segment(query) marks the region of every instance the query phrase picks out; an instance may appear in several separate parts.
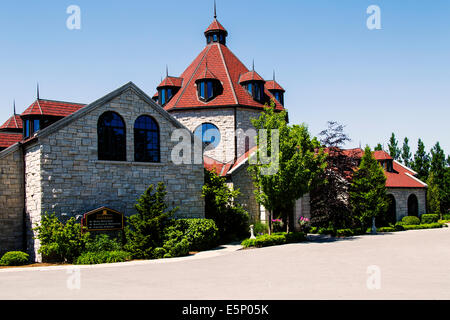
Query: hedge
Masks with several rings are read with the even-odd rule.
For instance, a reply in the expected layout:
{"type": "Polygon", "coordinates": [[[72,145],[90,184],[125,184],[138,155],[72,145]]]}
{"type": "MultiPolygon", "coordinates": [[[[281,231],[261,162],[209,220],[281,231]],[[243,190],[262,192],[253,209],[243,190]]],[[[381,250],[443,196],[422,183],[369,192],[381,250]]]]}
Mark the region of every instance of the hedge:
{"type": "Polygon", "coordinates": [[[421,219],[421,223],[423,224],[427,224],[434,223],[438,222],[439,218],[439,215],[437,214],[422,214],[421,219]]]}
{"type": "Polygon", "coordinates": [[[182,232],[184,238],[186,238],[189,243],[189,250],[194,251],[202,251],[206,250],[211,249],[217,246],[219,239],[219,232],[215,222],[211,219],[178,219],[180,220],[175,220],[173,225],[166,232],[172,232],[177,230],[182,232]]]}
{"type": "Polygon", "coordinates": [[[424,229],[441,228],[443,227],[443,224],[439,223],[431,223],[429,224],[411,225],[403,225],[403,228],[406,230],[413,230],[424,229]]]}
{"type": "Polygon", "coordinates": [[[281,233],[275,233],[271,235],[266,234],[257,236],[256,239],[248,239],[244,240],[241,244],[244,248],[253,247],[265,247],[285,244],[292,243],[296,243],[301,242],[306,240],[305,234],[301,232],[287,233],[279,232],[281,233]]]}
{"type": "Polygon", "coordinates": [[[76,259],[75,264],[82,265],[96,264],[111,263],[122,262],[126,261],[131,260],[131,254],[127,252],[118,250],[120,251],[115,251],[93,252],[86,252],[82,254],[76,259]]]}
{"type": "Polygon", "coordinates": [[[401,222],[405,225],[419,225],[420,223],[420,219],[418,217],[414,216],[406,216],[402,218],[401,222]]]}

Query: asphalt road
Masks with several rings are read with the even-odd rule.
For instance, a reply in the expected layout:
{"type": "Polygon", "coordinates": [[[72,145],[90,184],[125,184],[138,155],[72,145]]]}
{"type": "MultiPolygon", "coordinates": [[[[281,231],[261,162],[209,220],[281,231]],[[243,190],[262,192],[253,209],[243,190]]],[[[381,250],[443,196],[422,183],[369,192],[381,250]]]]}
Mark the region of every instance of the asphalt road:
{"type": "Polygon", "coordinates": [[[310,242],[258,249],[238,250],[233,246],[189,257],[156,261],[140,261],[120,264],[82,267],[60,267],[17,269],[0,269],[0,299],[154,299],[158,300],[203,299],[231,299],[236,300],[295,299],[450,299],[450,228],[411,231],[388,234],[370,235],[338,240],[321,238],[310,242]]]}

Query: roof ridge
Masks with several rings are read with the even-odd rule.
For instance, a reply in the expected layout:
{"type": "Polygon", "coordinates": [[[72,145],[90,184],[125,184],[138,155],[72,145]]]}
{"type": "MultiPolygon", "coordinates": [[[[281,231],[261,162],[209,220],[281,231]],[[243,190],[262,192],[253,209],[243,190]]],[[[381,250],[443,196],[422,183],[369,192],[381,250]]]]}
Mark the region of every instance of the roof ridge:
{"type": "Polygon", "coordinates": [[[199,63],[196,67],[190,78],[187,82],[183,89],[178,96],[177,100],[171,108],[175,108],[183,95],[194,77],[207,54],[210,50],[212,46],[208,46],[207,49],[204,54],[199,63]]]}
{"type": "MultiPolygon", "coordinates": [[[[239,104],[239,100],[238,100],[234,85],[229,72],[227,63],[226,62],[222,51],[221,44],[219,43],[217,43],[221,58],[226,70],[227,77],[230,83],[233,95],[235,99],[236,104],[240,105],[239,104]]],[[[229,51],[232,53],[230,49],[229,51]]],[[[246,69],[245,65],[244,66],[246,69]]],[[[238,60],[239,62],[239,59],[238,60]]]]}

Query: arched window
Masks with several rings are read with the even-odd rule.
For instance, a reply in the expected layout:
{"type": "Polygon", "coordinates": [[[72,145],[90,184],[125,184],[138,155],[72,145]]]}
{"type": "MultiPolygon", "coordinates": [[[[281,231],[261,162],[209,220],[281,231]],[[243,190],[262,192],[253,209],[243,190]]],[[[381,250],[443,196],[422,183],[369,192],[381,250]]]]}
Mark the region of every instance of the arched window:
{"type": "Polygon", "coordinates": [[[121,161],[126,161],[126,135],[124,122],[121,116],[114,112],[108,111],[101,115],[98,122],[98,160],[121,161]]]}
{"type": "Polygon", "coordinates": [[[157,123],[152,117],[144,115],[139,117],[135,122],[134,129],[134,142],[135,162],[153,162],[155,163],[160,162],[160,143],[159,128],[157,123]]]}
{"type": "Polygon", "coordinates": [[[412,194],[408,197],[408,216],[418,216],[418,200],[416,195],[412,194]]]}
{"type": "Polygon", "coordinates": [[[213,124],[209,123],[204,123],[198,127],[197,128],[194,132],[195,135],[201,138],[205,146],[211,146],[210,149],[216,148],[219,145],[221,137],[219,129],[213,124]]]}

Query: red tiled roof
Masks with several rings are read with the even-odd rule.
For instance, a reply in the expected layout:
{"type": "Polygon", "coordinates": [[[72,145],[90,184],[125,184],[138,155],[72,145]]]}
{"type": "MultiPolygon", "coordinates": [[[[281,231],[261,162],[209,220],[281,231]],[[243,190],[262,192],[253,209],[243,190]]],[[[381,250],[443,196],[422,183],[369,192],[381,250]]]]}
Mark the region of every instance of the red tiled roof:
{"type": "Polygon", "coordinates": [[[18,133],[17,134],[13,133],[4,133],[0,132],[0,148],[7,148],[22,140],[23,136],[22,134],[18,133]]]}
{"type": "Polygon", "coordinates": [[[205,34],[212,31],[216,31],[218,30],[223,31],[227,34],[228,34],[227,31],[220,23],[217,19],[214,19],[214,20],[210,25],[205,32],[205,34]]]}
{"type": "Polygon", "coordinates": [[[22,129],[23,127],[22,120],[20,117],[20,115],[14,115],[8,119],[0,128],[0,130],[3,129],[22,129]]]}
{"type": "Polygon", "coordinates": [[[244,154],[239,157],[236,161],[232,161],[227,163],[223,163],[214,159],[211,158],[205,155],[204,158],[204,168],[210,171],[215,170],[216,173],[221,176],[225,176],[231,173],[231,171],[235,169],[246,161],[252,153],[253,154],[257,149],[257,147],[255,146],[244,154]]]}
{"type": "Polygon", "coordinates": [[[242,83],[250,81],[261,81],[265,82],[265,81],[257,72],[253,71],[250,71],[246,73],[241,75],[239,81],[239,83],[242,83]]]}
{"type": "Polygon", "coordinates": [[[171,87],[181,87],[183,82],[183,79],[181,78],[168,76],[163,80],[157,88],[168,86],[171,87]]]}
{"type": "Polygon", "coordinates": [[[61,116],[63,117],[71,115],[85,106],[85,104],[72,103],[48,100],[38,99],[23,112],[20,116],[33,115],[61,116]]]}
{"type": "Polygon", "coordinates": [[[210,71],[205,62],[205,66],[204,66],[202,71],[200,72],[198,76],[198,80],[203,79],[217,79],[217,77],[210,71]]]}
{"type": "MultiPolygon", "coordinates": [[[[384,171],[386,178],[386,187],[395,188],[393,187],[402,188],[425,188],[428,186],[413,176],[417,175],[413,170],[404,166],[398,162],[393,159],[386,151],[373,151],[374,157],[377,161],[386,160],[393,160],[393,172],[384,171]]],[[[360,158],[364,155],[364,151],[360,148],[341,150],[337,148],[326,148],[325,152],[332,155],[336,155],[340,151],[342,151],[342,154],[348,156],[356,158],[360,158]]]]}
{"type": "MultiPolygon", "coordinates": [[[[173,110],[185,108],[190,108],[216,106],[214,107],[225,106],[237,106],[237,105],[260,108],[264,108],[264,104],[254,100],[253,98],[239,82],[240,76],[249,72],[245,66],[226,46],[219,43],[213,43],[206,46],[202,51],[180,76],[183,80],[183,86],[165,106],[165,110],[173,110]],[[208,69],[221,83],[223,87],[223,93],[208,102],[203,102],[199,100],[197,95],[196,80],[200,79],[207,60],[208,65],[208,69]]],[[[283,106],[279,103],[269,91],[265,87],[265,93],[270,99],[274,100],[277,110],[284,110],[283,106]]]]}
{"type": "Polygon", "coordinates": [[[265,83],[267,89],[270,90],[279,90],[285,92],[285,91],[277,82],[273,80],[266,81],[266,85],[265,83]]]}

